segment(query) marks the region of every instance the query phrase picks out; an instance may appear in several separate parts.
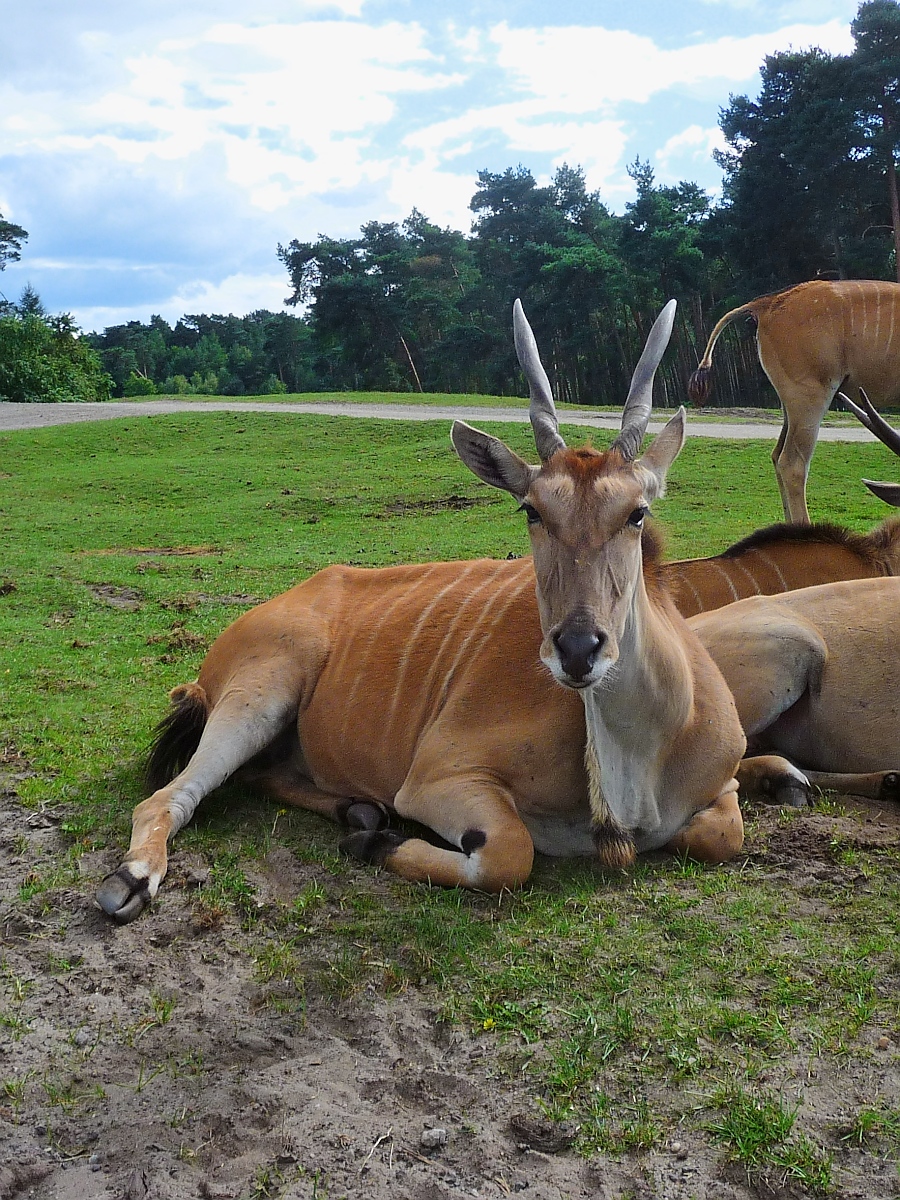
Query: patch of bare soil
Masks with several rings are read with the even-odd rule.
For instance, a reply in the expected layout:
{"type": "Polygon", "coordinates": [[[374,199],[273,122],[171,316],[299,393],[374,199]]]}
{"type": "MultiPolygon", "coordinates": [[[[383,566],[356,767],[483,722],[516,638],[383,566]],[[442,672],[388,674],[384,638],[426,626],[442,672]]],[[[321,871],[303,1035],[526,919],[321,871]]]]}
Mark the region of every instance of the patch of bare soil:
{"type": "MultiPolygon", "coordinates": [[[[115,851],[86,854],[79,862],[80,879],[23,903],[17,892],[31,869],[64,852],[59,812],[29,813],[15,799],[17,775],[29,769],[9,747],[0,772],[0,923],[6,1026],[0,1028],[0,1199],[246,1200],[267,1196],[337,1200],[449,1200],[520,1195],[538,1200],[690,1200],[739,1200],[796,1193],[752,1184],[719,1152],[689,1134],[645,1154],[586,1162],[571,1150],[573,1130],[544,1121],[522,1082],[508,1074],[495,1048],[437,1020],[441,996],[415,988],[389,999],[372,989],[340,1002],[311,992],[298,1005],[254,974],[254,940],[229,917],[210,921],[196,901],[207,868],[188,853],[175,852],[165,891],[147,916],[123,929],[112,924],[92,902],[95,882],[118,862],[115,851]]],[[[782,836],[777,816],[763,810],[752,852],[791,877],[851,879],[854,872],[834,862],[834,825],[859,828],[855,818],[812,816],[802,835],[782,836]]],[[[885,1056],[807,1083],[825,1123],[855,1095],[897,1094],[885,1056]]],[[[253,874],[258,903],[289,897],[322,873],[279,847],[253,874]]],[[[867,1157],[868,1177],[854,1177],[852,1160],[843,1165],[843,1197],[896,1195],[894,1167],[867,1157]]],[[[874,823],[869,838],[898,837],[874,823]]]]}
{"type": "Polygon", "coordinates": [[[384,506],[379,515],[405,515],[411,513],[451,511],[459,511],[474,507],[494,503],[493,497],[467,497],[455,494],[440,498],[415,501],[409,500],[400,500],[384,506]]]}
{"type": "Polygon", "coordinates": [[[78,552],[84,556],[150,556],[154,557],[167,556],[181,557],[204,556],[212,556],[221,554],[221,549],[211,545],[201,545],[199,546],[167,547],[131,547],[92,549],[78,552]]]}
{"type": "Polygon", "coordinates": [[[127,611],[135,611],[140,608],[143,598],[140,592],[135,589],[109,584],[89,585],[88,589],[97,601],[110,606],[127,611]]]}

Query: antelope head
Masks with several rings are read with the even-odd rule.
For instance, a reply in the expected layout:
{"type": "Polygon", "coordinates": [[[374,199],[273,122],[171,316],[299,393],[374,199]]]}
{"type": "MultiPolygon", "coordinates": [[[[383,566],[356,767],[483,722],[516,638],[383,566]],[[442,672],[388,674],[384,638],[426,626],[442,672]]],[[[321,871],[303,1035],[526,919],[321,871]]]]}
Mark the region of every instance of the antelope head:
{"type": "Polygon", "coordinates": [[[509,492],[519,501],[527,519],[537,582],[537,597],[543,635],[541,657],[559,683],[574,689],[587,689],[601,682],[619,658],[621,645],[637,593],[643,593],[641,532],[650,504],[663,493],[666,473],[682,446],[685,433],[684,409],[680,408],[642,457],[638,456],[651,413],[653,378],[671,335],[676,304],[671,300],[656,320],[633,377],[623,413],[621,430],[608,451],[567,448],[562,438],[547,376],[541,363],[533,334],[518,299],[512,309],[517,357],[530,386],[530,417],[541,465],[529,465],[501,441],[462,422],[455,422],[450,436],[463,462],[484,482],[509,492]]]}

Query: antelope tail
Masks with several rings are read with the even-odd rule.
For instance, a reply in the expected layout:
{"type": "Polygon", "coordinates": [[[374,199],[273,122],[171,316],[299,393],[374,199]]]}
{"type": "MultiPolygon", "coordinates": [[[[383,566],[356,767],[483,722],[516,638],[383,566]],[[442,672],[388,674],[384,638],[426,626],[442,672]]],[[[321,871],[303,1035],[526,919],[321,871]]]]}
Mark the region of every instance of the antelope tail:
{"type": "Polygon", "coordinates": [[[688,396],[693,403],[702,404],[708,399],[711,389],[710,378],[713,352],[716,342],[723,331],[732,321],[745,314],[755,314],[760,300],[755,300],[730,311],[718,321],[711,333],[702,359],[688,380],[688,396]]]}
{"type": "Polygon", "coordinates": [[[197,682],[177,686],[170,694],[171,710],[157,726],[146,764],[146,779],[151,790],[155,791],[165,786],[184,769],[197,748],[209,715],[209,702],[204,689],[197,682]]]}

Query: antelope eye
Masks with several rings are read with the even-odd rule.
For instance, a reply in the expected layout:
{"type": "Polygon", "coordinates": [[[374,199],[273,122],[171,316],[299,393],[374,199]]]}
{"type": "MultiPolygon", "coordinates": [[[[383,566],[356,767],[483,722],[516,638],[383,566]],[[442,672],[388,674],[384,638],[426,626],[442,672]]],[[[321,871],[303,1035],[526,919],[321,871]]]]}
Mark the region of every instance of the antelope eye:
{"type": "Polygon", "coordinates": [[[634,508],[628,519],[628,524],[635,528],[640,529],[649,510],[644,506],[634,508]]]}
{"type": "Polygon", "coordinates": [[[534,525],[541,524],[541,517],[537,510],[530,504],[523,502],[517,510],[525,513],[528,525],[534,525]]]}

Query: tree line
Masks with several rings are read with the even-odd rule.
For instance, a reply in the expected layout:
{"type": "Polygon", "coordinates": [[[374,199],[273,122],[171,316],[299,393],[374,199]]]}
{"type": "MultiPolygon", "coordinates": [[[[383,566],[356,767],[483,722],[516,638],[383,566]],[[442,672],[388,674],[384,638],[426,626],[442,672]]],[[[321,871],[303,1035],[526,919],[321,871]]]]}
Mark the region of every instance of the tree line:
{"type": "MultiPolygon", "coordinates": [[[[472,233],[439,228],[415,209],[403,223],[369,221],[357,237],[291,241],[276,251],[287,272],[296,315],[261,311],[245,316],[185,316],[173,326],[157,316],[79,339],[96,360],[115,395],[190,393],[251,394],[304,391],[374,390],[506,394],[522,391],[509,336],[511,300],[521,296],[560,400],[587,403],[619,403],[652,320],[668,297],[680,300],[672,348],[662,369],[658,402],[678,404],[716,317],[757,295],[813,278],[900,278],[900,208],[895,164],[900,136],[900,5],[894,0],[867,0],[851,25],[855,48],[849,55],[830,55],[817,48],[779,53],[764,59],[759,97],[733,96],[719,118],[728,149],[715,155],[724,175],[722,195],[716,203],[694,182],[658,185],[649,164],[638,159],[628,168],[637,192],[622,214],[611,212],[577,166],[562,166],[543,187],[525,166],[479,172],[472,202],[472,233]]],[[[752,339],[745,333],[725,339],[717,356],[717,403],[753,405],[776,402],[757,365],[752,339]]],[[[0,221],[0,257],[17,257],[25,231],[0,221]]],[[[0,315],[0,395],[5,395],[2,369],[4,322],[26,322],[27,313],[0,315]]]]}

